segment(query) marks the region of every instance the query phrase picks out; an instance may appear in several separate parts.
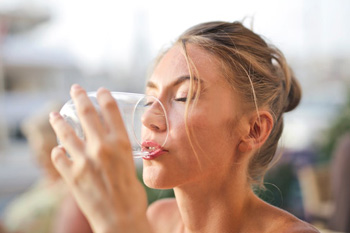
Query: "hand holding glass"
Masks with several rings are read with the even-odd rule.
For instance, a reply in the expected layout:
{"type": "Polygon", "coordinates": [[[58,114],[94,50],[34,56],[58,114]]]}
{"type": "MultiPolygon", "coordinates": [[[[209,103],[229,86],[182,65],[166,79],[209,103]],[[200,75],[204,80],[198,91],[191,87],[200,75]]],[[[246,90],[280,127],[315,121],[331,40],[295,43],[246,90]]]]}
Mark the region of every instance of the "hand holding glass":
{"type": "MultiPolygon", "coordinates": [[[[131,143],[134,158],[138,158],[147,157],[150,153],[147,151],[143,150],[142,144],[145,139],[144,132],[146,129],[144,123],[146,116],[152,119],[152,117],[166,127],[164,134],[163,141],[159,145],[164,146],[168,138],[169,128],[167,115],[164,107],[160,100],[153,96],[141,94],[121,92],[110,92],[116,101],[131,143]]],[[[76,108],[72,100],[70,100],[61,108],[60,113],[62,116],[72,127],[75,131],[78,137],[84,140],[85,136],[77,114],[76,108]]],[[[100,113],[99,107],[96,96],[96,92],[89,92],[88,95],[97,112],[100,113]]],[[[103,121],[102,116],[101,119],[103,121]]]]}

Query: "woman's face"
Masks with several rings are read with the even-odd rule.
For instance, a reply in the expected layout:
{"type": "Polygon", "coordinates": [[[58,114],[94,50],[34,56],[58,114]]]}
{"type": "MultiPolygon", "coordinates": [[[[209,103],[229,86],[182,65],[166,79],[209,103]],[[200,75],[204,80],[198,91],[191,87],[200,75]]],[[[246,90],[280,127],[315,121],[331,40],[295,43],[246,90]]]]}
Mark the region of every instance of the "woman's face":
{"type": "MultiPolygon", "coordinates": [[[[215,57],[199,47],[188,44],[187,51],[197,70],[197,74],[201,79],[199,100],[191,111],[191,104],[187,116],[187,127],[185,119],[186,98],[188,94],[190,85],[188,65],[180,47],[176,45],[165,54],[157,65],[147,85],[146,93],[158,97],[166,108],[169,122],[169,136],[161,155],[150,160],[144,160],[143,178],[147,185],[154,188],[171,188],[191,182],[220,176],[229,171],[235,159],[238,144],[240,140],[239,126],[242,118],[242,104],[238,97],[223,76],[218,61],[215,57]],[[191,131],[192,147],[185,128],[191,131]]],[[[151,140],[156,142],[164,140],[164,132],[155,126],[158,122],[154,122],[153,127],[148,127],[148,135],[153,135],[151,140]]],[[[147,124],[152,125],[151,117],[147,124]]]]}

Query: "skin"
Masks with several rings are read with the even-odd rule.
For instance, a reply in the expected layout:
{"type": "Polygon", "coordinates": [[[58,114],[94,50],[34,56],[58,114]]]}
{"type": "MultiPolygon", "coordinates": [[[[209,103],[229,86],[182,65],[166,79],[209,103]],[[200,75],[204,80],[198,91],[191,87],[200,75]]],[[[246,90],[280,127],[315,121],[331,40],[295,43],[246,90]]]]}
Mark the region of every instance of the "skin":
{"type": "MultiPolygon", "coordinates": [[[[53,132],[48,130],[45,133],[39,130],[32,129],[31,133],[27,136],[30,146],[34,153],[36,159],[38,163],[45,173],[45,176],[48,186],[63,182],[60,175],[54,166],[50,158],[51,151],[57,144],[57,139],[53,132]]],[[[72,195],[68,194],[64,199],[60,205],[55,217],[53,226],[51,232],[56,233],[87,233],[92,232],[90,227],[85,217],[81,212],[74,199],[72,195]]]]}
{"type": "Polygon", "coordinates": [[[84,215],[83,215],[74,198],[72,195],[68,195],[65,199],[61,205],[61,207],[56,215],[55,223],[51,232],[54,233],[92,233],[92,230],[84,215]]]}
{"type": "Polygon", "coordinates": [[[171,108],[167,111],[171,123],[169,140],[165,147],[169,152],[158,159],[150,161],[144,161],[144,180],[147,185],[156,188],[166,188],[173,187],[177,200],[163,200],[155,203],[148,210],[148,215],[154,226],[155,232],[300,232],[290,230],[299,228],[304,232],[314,232],[309,226],[287,213],[265,203],[255,196],[250,187],[246,176],[249,159],[252,155],[265,141],[272,128],[272,115],[263,109],[259,113],[261,121],[259,122],[256,112],[246,109],[239,96],[233,92],[220,72],[219,62],[205,51],[191,44],[188,48],[188,53],[195,65],[202,81],[203,90],[193,111],[189,114],[188,125],[193,129],[194,137],[202,147],[194,147],[198,151],[199,161],[192,150],[185,130],[178,130],[185,128],[184,117],[184,103],[177,101],[178,97],[186,96],[189,89],[189,80],[176,86],[172,83],[180,77],[189,75],[186,61],[179,47],[174,47],[167,53],[156,67],[150,81],[151,85],[146,92],[159,97],[164,102],[171,102],[171,108]],[[250,223],[254,218],[254,224],[250,223]]]}
{"type": "MultiPolygon", "coordinates": [[[[188,115],[187,124],[194,134],[193,149],[186,133],[185,112],[185,98],[188,94],[190,82],[185,78],[189,76],[188,66],[179,46],[176,45],[165,54],[156,67],[148,83],[147,93],[158,97],[166,108],[169,120],[170,128],[168,141],[164,146],[165,153],[153,160],[144,160],[144,180],[147,185],[154,188],[174,188],[176,199],[169,199],[156,202],[147,209],[146,195],[135,175],[130,146],[117,106],[106,89],[99,89],[98,99],[105,122],[101,123],[99,117],[86,96],[86,92],[80,87],[74,84],[71,94],[87,136],[86,142],[81,141],[57,113],[52,113],[50,121],[62,143],[74,160],[66,159],[64,148],[55,148],[51,154],[55,165],[70,187],[81,209],[96,232],[113,232],[116,228],[123,232],[187,232],[307,232],[317,232],[314,228],[287,213],[264,202],[254,195],[247,178],[247,169],[250,158],[265,142],[273,126],[273,118],[267,110],[249,111],[221,74],[218,60],[207,52],[193,45],[188,45],[188,53],[195,65],[202,83],[198,103],[188,115]]],[[[149,119],[145,123],[148,139],[160,143],[165,138],[165,131],[157,121],[149,119]]]]}

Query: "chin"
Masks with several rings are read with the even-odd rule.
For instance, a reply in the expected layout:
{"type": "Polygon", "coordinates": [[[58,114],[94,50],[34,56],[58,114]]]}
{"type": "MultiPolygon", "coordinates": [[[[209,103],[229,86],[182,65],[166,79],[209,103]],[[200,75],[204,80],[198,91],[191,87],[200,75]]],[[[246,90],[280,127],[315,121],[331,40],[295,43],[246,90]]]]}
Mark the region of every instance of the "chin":
{"type": "Polygon", "coordinates": [[[175,177],[169,174],[165,174],[168,172],[165,172],[158,168],[159,169],[152,167],[147,167],[147,166],[143,168],[143,180],[145,185],[150,188],[157,189],[171,189],[175,187],[176,185],[172,177],[175,177]]]}

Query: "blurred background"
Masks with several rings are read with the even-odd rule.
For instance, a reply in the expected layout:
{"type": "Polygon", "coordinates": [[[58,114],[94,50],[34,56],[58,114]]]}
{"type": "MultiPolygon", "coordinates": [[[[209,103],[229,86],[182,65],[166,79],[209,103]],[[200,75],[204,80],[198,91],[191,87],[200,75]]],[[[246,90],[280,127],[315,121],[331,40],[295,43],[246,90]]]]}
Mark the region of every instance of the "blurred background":
{"type": "MultiPolygon", "coordinates": [[[[329,223],[335,214],[336,202],[332,186],[335,172],[342,168],[334,168],[335,153],[349,157],[350,151],[345,133],[350,131],[350,0],[280,0],[212,1],[141,1],[132,0],[123,2],[107,0],[92,1],[74,0],[0,0],[0,217],[9,203],[33,185],[44,173],[35,159],[23,126],[26,119],[58,103],[62,103],[69,99],[69,87],[77,82],[91,92],[103,86],[115,91],[142,92],[149,67],[160,50],[170,44],[187,28],[201,22],[216,20],[232,21],[245,19],[245,24],[283,51],[303,88],[303,98],[299,109],[285,115],[285,131],[281,140],[282,158],[267,175],[265,191],[258,191],[260,196],[275,205],[285,209],[305,220],[317,224],[321,227],[345,232],[350,231],[349,214],[342,224],[349,227],[340,229],[329,223]]],[[[160,197],[172,195],[171,191],[158,192],[148,189],[150,203],[160,197]]],[[[342,200],[342,206],[349,205],[350,194],[342,200]]],[[[350,166],[348,159],[337,164],[350,166]]],[[[350,180],[350,174],[345,180],[350,180]]]]}

